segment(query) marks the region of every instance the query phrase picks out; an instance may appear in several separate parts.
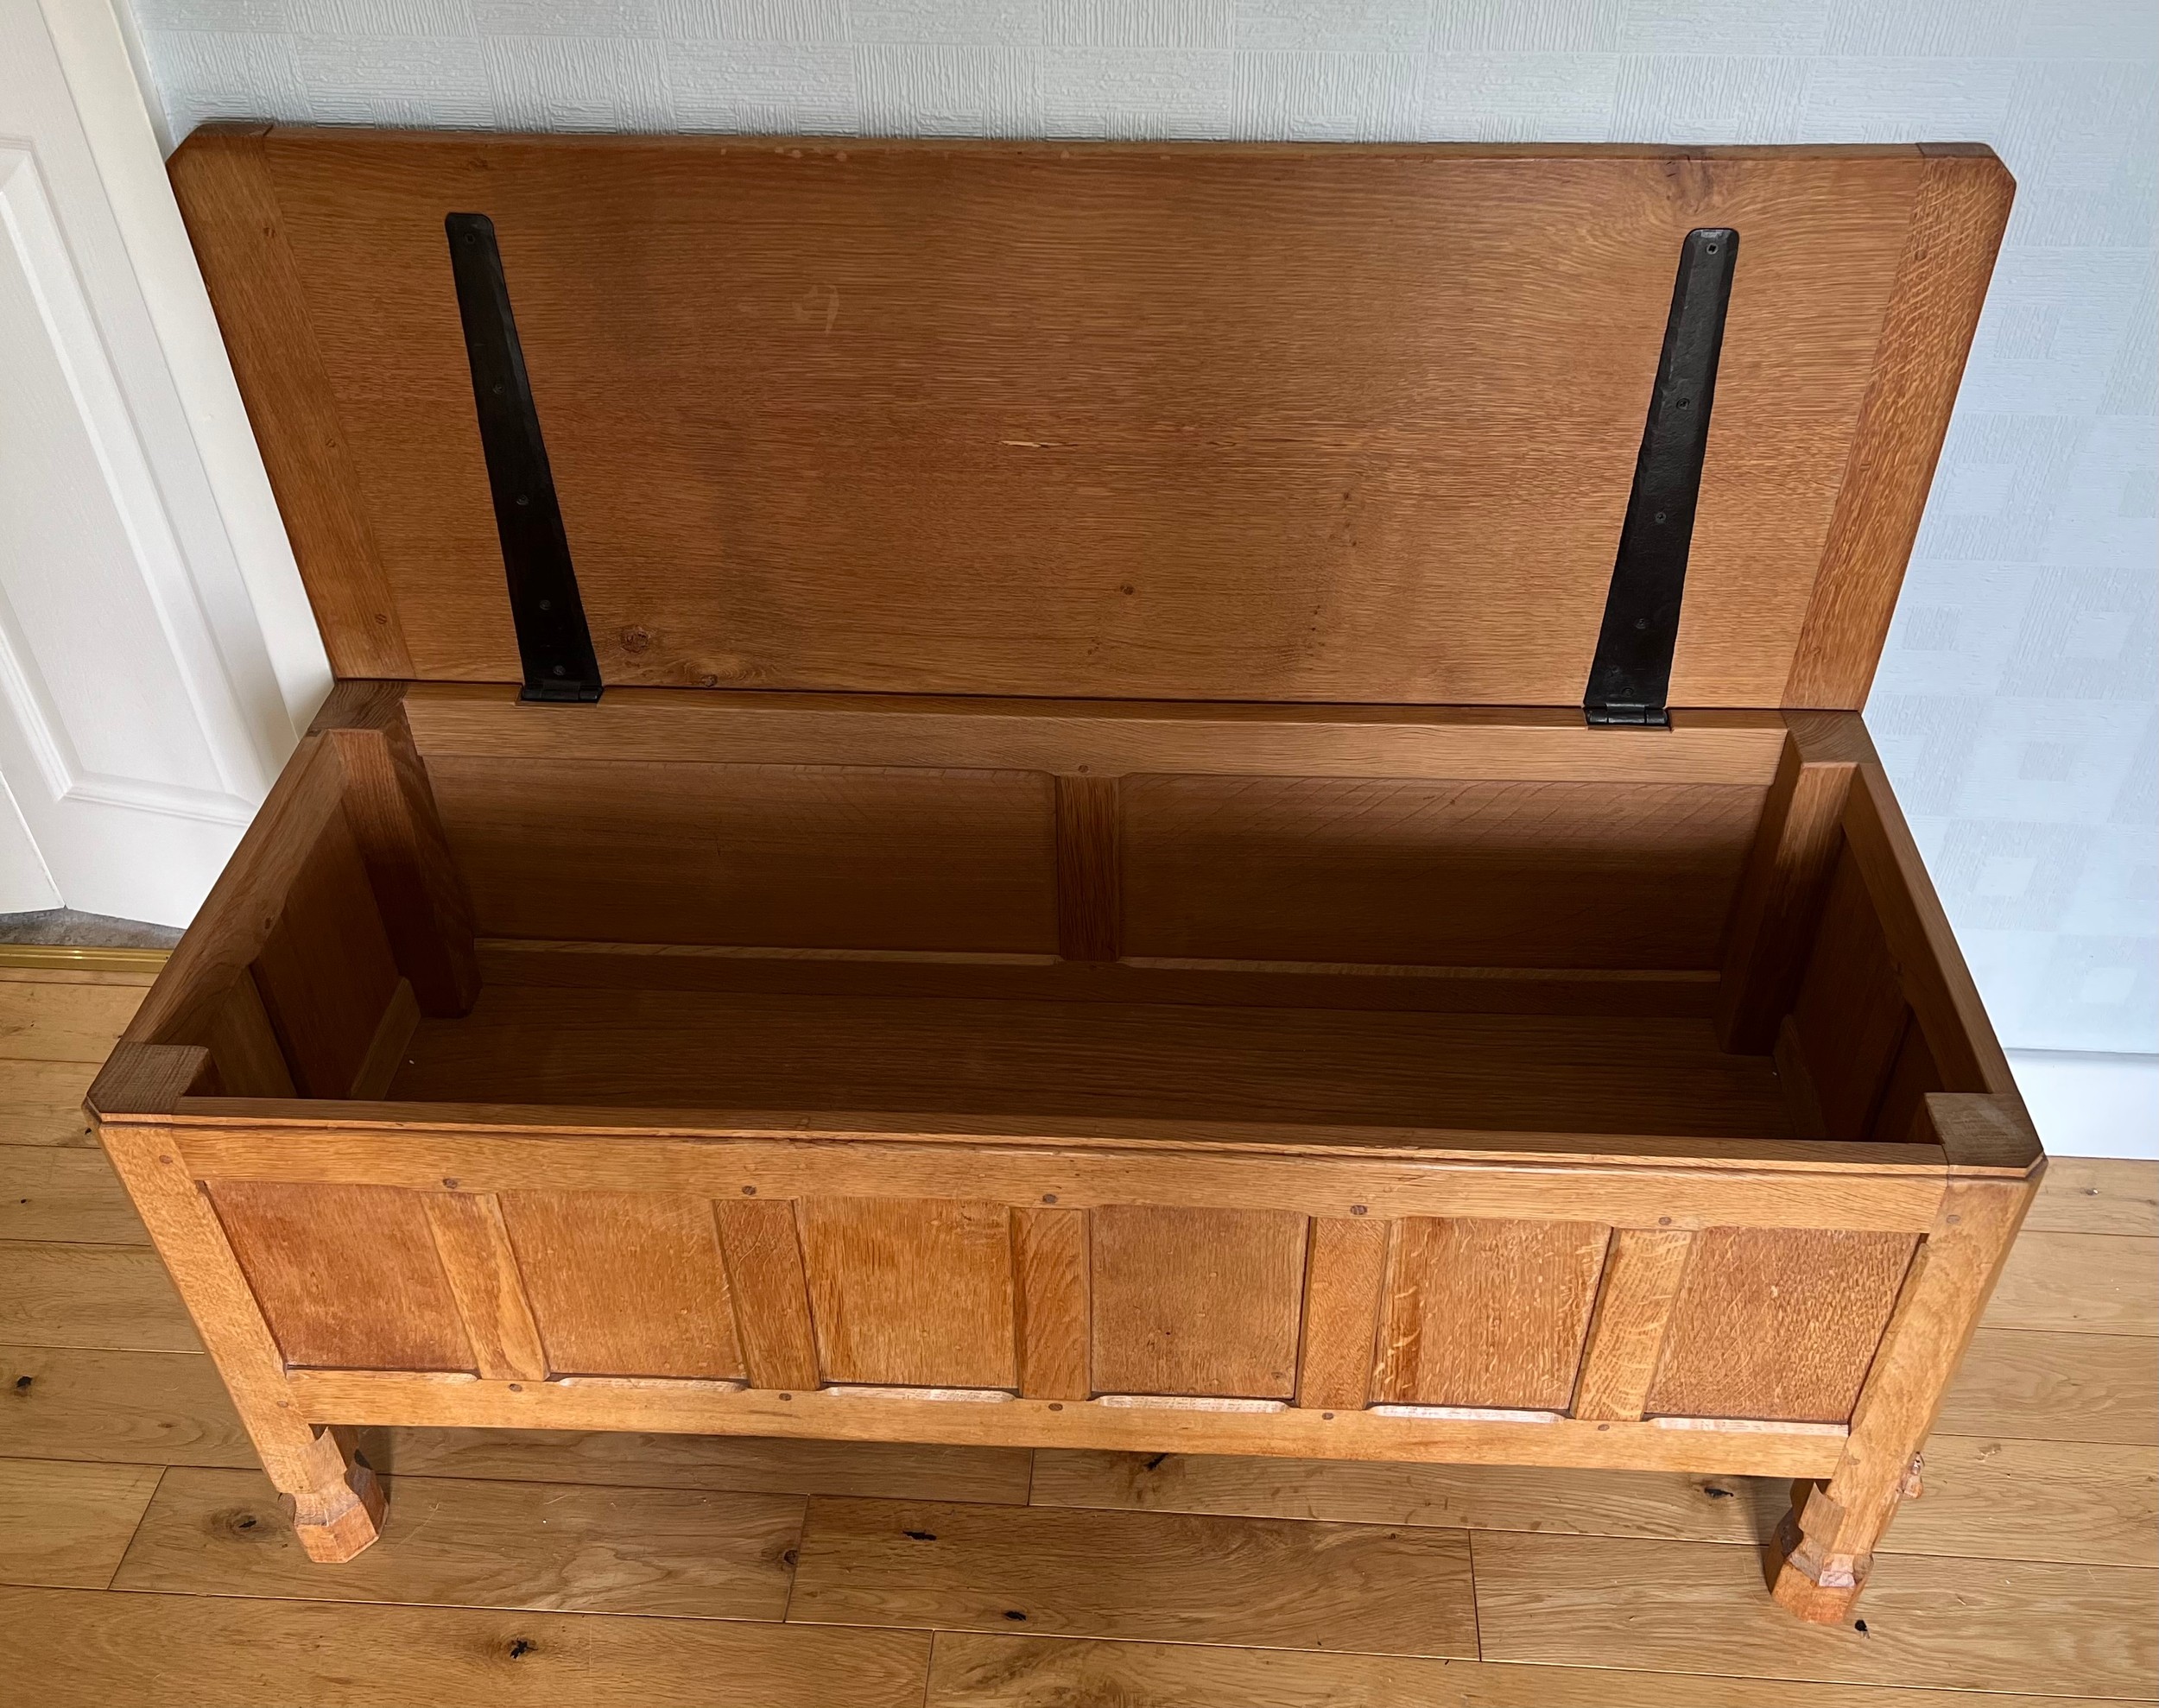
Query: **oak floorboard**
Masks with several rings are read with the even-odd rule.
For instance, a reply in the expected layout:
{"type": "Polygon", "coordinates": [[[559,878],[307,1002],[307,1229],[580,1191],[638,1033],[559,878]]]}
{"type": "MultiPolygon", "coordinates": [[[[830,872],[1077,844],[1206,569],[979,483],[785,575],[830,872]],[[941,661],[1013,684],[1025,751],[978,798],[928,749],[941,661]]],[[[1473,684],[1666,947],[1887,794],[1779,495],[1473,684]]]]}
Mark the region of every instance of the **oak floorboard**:
{"type": "Polygon", "coordinates": [[[2149,1336],[2159,1335],[2159,1238],[2062,1232],[2025,1232],[2017,1240],[1982,1321],[1989,1328],[2149,1336]]]}
{"type": "Polygon", "coordinates": [[[152,979],[149,975],[94,975],[0,967],[0,1060],[102,1063],[138,1008],[152,979]]]}
{"type": "Polygon", "coordinates": [[[1757,1517],[1756,1479],[1682,1474],[1086,1452],[1038,1449],[1030,1502],[1038,1507],[1168,1512],[1460,1529],[1511,1529],[1754,1544],[1776,1519],[1757,1517]]]}
{"type": "Polygon", "coordinates": [[[102,1149],[0,1142],[0,1239],[148,1246],[150,1238],[102,1149]]]}
{"type": "Polygon", "coordinates": [[[379,1543],[332,1571],[309,1560],[301,1550],[267,1478],[256,1472],[178,1467],[168,1472],[112,1581],[116,1589],[192,1594],[778,1621],[784,1612],[804,1503],[800,1496],[399,1477],[389,1483],[389,1518],[379,1543]]]}
{"type": "Polygon", "coordinates": [[[0,1142],[19,1146],[97,1148],[96,1134],[81,1104],[100,1066],[99,1062],[8,1060],[0,1073],[0,1142]]]}
{"type": "Polygon", "coordinates": [[[2159,1237],[2159,1161],[2124,1159],[2050,1156],[2041,1189],[2027,1217],[2023,1233],[2047,1231],[2159,1237]]]}
{"type": "Polygon", "coordinates": [[[360,1440],[372,1464],[386,1475],[567,1483],[583,1484],[1023,1504],[1027,1500],[1030,1466],[1027,1450],[739,1437],[532,1431],[396,1428],[363,1430],[360,1440]]]}
{"type": "Polygon", "coordinates": [[[102,1590],[108,1585],[162,1473],[157,1466],[90,1464],[0,1458],[0,1584],[102,1590]]]}
{"type": "Polygon", "coordinates": [[[1466,1536],[1457,1531],[1295,1523],[1178,1515],[812,1499],[788,1617],[792,1622],[1008,1631],[1020,1623],[1034,1633],[1386,1654],[1473,1656],[1477,1649],[1466,1536]]]}
{"type": "Polygon", "coordinates": [[[212,1362],[199,1354],[0,1345],[0,1455],[85,1461],[254,1468],[258,1460],[212,1362]]]}
{"type": "MultiPolygon", "coordinates": [[[[935,1638],[926,1708],[1765,1708],[1758,1680],[1402,1657],[1310,1654],[1231,1648],[940,1632],[935,1638]]],[[[1776,1688],[1775,1708],[2073,1708],[2074,1699],[1928,1690],[1884,1692],[1872,1687],[1795,1683],[1776,1688]]]]}
{"type": "Polygon", "coordinates": [[[148,1248],[0,1240],[0,1343],[122,1351],[200,1351],[200,1342],[155,1251],[148,1248]]]}
{"type": "Polygon", "coordinates": [[[1975,1335],[1936,1422],[1938,1430],[1947,1434],[2159,1446],[2159,1410],[2153,1399],[2159,1388],[2159,1342],[2145,1337],[1980,1329],[1975,1335]]]}
{"type": "Polygon", "coordinates": [[[1751,1551],[1698,1544],[1485,1533],[1473,1539],[1482,1651],[1488,1661],[1840,1683],[2149,1699],[2159,1674],[2159,1627],[2150,1616],[2156,1575],[2131,1568],[1879,1555],[1857,1621],[1850,1625],[1817,1626],[1793,1618],[1763,1590],[1758,1559],[1751,1551]]]}
{"type": "Polygon", "coordinates": [[[2159,1452],[2147,1446],[1936,1435],[1925,1446],[1922,1497],[1903,1504],[1880,1547],[1880,1552],[2159,1568],[2159,1452]]]}
{"type": "Polygon", "coordinates": [[[106,1592],[0,1589],[0,1662],[13,1680],[35,1680],[35,1708],[174,1708],[176,1704],[214,1705],[214,1708],[287,1708],[319,1704],[346,1708],[415,1708],[416,1705],[456,1704],[459,1708],[523,1708],[564,1704],[583,1708],[919,1708],[928,1661],[928,1634],[720,1622],[106,1592]]]}

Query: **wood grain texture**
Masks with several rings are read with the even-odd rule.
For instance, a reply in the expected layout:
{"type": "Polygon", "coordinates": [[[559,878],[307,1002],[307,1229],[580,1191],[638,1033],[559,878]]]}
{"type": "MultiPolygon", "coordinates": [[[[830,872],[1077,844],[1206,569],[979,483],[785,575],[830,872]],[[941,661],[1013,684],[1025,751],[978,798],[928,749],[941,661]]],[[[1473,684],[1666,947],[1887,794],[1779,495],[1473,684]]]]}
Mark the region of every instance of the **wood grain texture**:
{"type": "Polygon", "coordinates": [[[1911,1019],[1896,961],[1889,948],[1866,885],[1848,851],[1837,863],[1791,1019],[1828,1138],[1856,1141],[1868,1136],[1911,1019]]]}
{"type": "MultiPolygon", "coordinates": [[[[1674,695],[1681,705],[1770,705],[1782,698],[1847,470],[1928,161],[1915,149],[1756,153],[1256,148],[347,135],[272,130],[259,139],[295,285],[264,313],[226,283],[227,256],[257,271],[258,229],[197,218],[212,292],[253,350],[313,333],[304,390],[341,434],[350,472],[310,456],[308,483],[360,495],[415,667],[368,674],[514,680],[500,571],[440,232],[446,209],[485,207],[497,223],[604,674],[624,684],[1450,703],[1571,704],[1592,649],[1682,235],[1706,224],[1748,232],[1732,306],[1674,695]]],[[[301,551],[304,571],[335,577],[364,554],[301,551]]]]}
{"type": "Polygon", "coordinates": [[[37,1677],[47,1708],[162,1708],[178,1695],[231,1708],[288,1708],[295,1701],[339,1701],[354,1708],[402,1708],[448,1696],[473,1708],[527,1708],[536,1699],[630,1708],[667,1700],[710,1700],[714,1679],[755,1679],[759,1708],[919,1708],[928,1658],[927,1634],[807,1629],[744,1623],[80,1591],[0,1590],[0,1609],[23,1673],[37,1677]]]}
{"type": "Polygon", "coordinates": [[[1808,960],[1813,931],[1841,845],[1841,818],[1853,770],[1850,762],[1810,762],[1806,743],[1796,735],[1788,743],[1764,805],[1725,931],[1718,1014],[1719,1040],[1728,1050],[1763,1053],[1773,1046],[1780,1022],[1793,1005],[1808,960]]]}
{"type": "Polygon", "coordinates": [[[427,772],[404,716],[399,684],[345,682],[339,685],[313,726],[328,734],[345,776],[345,814],[358,842],[400,971],[411,980],[425,1012],[446,1017],[467,1011],[478,988],[471,901],[446,838],[427,772]]]}
{"type": "Polygon", "coordinates": [[[811,1315],[796,1206],[784,1199],[722,1199],[714,1205],[748,1379],[753,1387],[778,1389],[814,1389],[820,1383],[814,1325],[811,1315]]]}
{"type": "Polygon", "coordinates": [[[547,1359],[496,1194],[442,1192],[425,1194],[422,1200],[439,1259],[462,1322],[476,1370],[484,1377],[541,1379],[548,1375],[547,1359]]]}
{"type": "Polygon", "coordinates": [[[1805,1624],[1749,1588],[1756,1570],[1751,1551],[1683,1543],[1493,1534],[1477,1538],[1478,1607],[1483,1652],[1488,1660],[1785,1680],[1795,1675],[1846,1684],[1925,1684],[1961,1691],[2070,1692],[2079,1697],[2148,1696],[2156,1664],[2149,1573],[2113,1568],[1884,1555],[1868,1588],[1864,1630],[1805,1624]]]}
{"type": "Polygon", "coordinates": [[[147,1249],[98,1244],[0,1242],[0,1342],[29,1346],[199,1353],[202,1345],[157,1254],[147,1249]]]}
{"type": "Polygon", "coordinates": [[[1725,920],[1763,802],[1760,789],[1727,786],[1193,776],[1132,777],[1123,785],[1126,952],[1145,956],[1505,966],[1707,968],[1715,966],[1725,920]]]}
{"type": "Polygon", "coordinates": [[[1878,1552],[2036,1560],[2079,1565],[2159,1567],[2159,1452],[2147,1447],[1937,1434],[1925,1446],[1924,1495],[1902,1505],[1878,1552]]]}
{"type": "Polygon", "coordinates": [[[148,1245],[149,1237],[105,1156],[96,1151],[74,1148],[0,1144],[0,1240],[47,1240],[97,1244],[148,1245]]]}
{"type": "Polygon", "coordinates": [[[172,183],[212,302],[285,524],[335,672],[340,677],[408,678],[415,674],[392,587],[385,575],[351,446],[309,319],[300,267],[288,244],[261,125],[200,126],[168,165],[172,183]]]}
{"type": "Polygon", "coordinates": [[[1120,787],[1117,779],[1061,775],[1054,779],[1058,953],[1065,959],[1111,963],[1121,958],[1123,927],[1120,787]]]}
{"type": "Polygon", "coordinates": [[[1929,155],[1918,187],[1895,287],[1808,611],[1781,699],[1786,705],[1859,707],[1866,698],[1925,503],[2014,193],[2010,174],[1990,152],[1929,155]]]}
{"type": "MultiPolygon", "coordinates": [[[[983,1634],[940,1634],[936,1642],[926,1708],[1067,1708],[1074,1704],[1145,1705],[1145,1708],[1211,1708],[1232,1702],[1263,1708],[1752,1708],[1760,1689],[1750,1681],[1586,1667],[1578,1668],[1125,1642],[1054,1640],[983,1634]]],[[[1881,1694],[1870,1688],[1779,1681],[1774,1699],[1784,1708],[1882,1708],[1881,1694]]],[[[1894,1708],[1971,1708],[1965,1693],[1906,1688],[1891,1698],[1894,1708]]],[[[2069,1708],[2063,1698],[1994,1694],[1986,1697],[1987,1708],[2069,1708]]]]}
{"type": "Polygon", "coordinates": [[[209,1189],[217,1216],[287,1362],[295,1365],[391,1370],[471,1370],[474,1360],[433,1235],[426,1201],[419,1195],[385,1187],[309,1186],[229,1180],[209,1189]]]}
{"type": "Polygon", "coordinates": [[[1966,1356],[1945,1397],[1937,1427],[1957,1434],[2136,1445],[2159,1445],[2159,1418],[2150,1401],[2159,1382],[2159,1345],[2143,1338],[1981,1329],[1973,1334],[1966,1356]]]}
{"type": "MultiPolygon", "coordinates": [[[[209,1009],[197,1036],[209,1051],[218,1080],[225,1095],[244,1097],[297,1097],[299,1091],[252,969],[246,969],[233,977],[221,997],[209,1009]]],[[[378,1021],[376,1037],[383,1036],[378,1021]]]]}
{"type": "Polygon", "coordinates": [[[799,1496],[671,1489],[623,1489],[401,1477],[393,1485],[384,1543],[331,1572],[316,1568],[291,1538],[266,1478],[246,1471],[169,1470],[113,1582],[116,1589],[357,1602],[389,1601],[708,1618],[778,1619],[784,1610],[805,1502],[799,1496]]]}
{"type": "Polygon", "coordinates": [[[1475,1653],[1467,1538],[1459,1532],[1245,1521],[1169,1514],[1088,1513],[1039,1509],[812,1500],[790,1610],[790,1622],[1004,1631],[1021,1623],[1035,1634],[1214,1642],[1263,1641],[1277,1648],[1459,1655],[1475,1653]]]}
{"type": "Polygon", "coordinates": [[[655,1489],[674,1488],[887,1498],[1025,1503],[1031,1458],[1025,1450],[688,1434],[489,1429],[371,1428],[360,1436],[369,1458],[389,1475],[655,1489]]]}
{"type": "Polygon", "coordinates": [[[1011,1242],[1005,1205],[966,1199],[807,1199],[800,1206],[803,1248],[822,1375],[831,1382],[911,1387],[1016,1389],[1018,1380],[1011,1242]]]}
{"type": "Polygon", "coordinates": [[[1887,1076],[1871,1123],[1871,1136],[1877,1142],[1899,1142],[1922,1136],[1919,1124],[1927,1096],[1945,1090],[1944,1077],[1928,1045],[1924,1029],[1915,1019],[1905,1025],[1903,1039],[1887,1076]]]}
{"type": "Polygon", "coordinates": [[[158,1483],[161,1471],[155,1466],[70,1462],[0,1457],[0,1584],[101,1590],[107,1587],[158,1483]]]}
{"type": "Polygon", "coordinates": [[[1608,1239],[1608,1229],[1586,1223],[1415,1218],[1396,1224],[1389,1266],[1379,1358],[1373,1385],[1374,1400],[1402,1404],[1562,1410],[1570,1403],[1608,1239]]]}
{"type": "Polygon", "coordinates": [[[605,1104],[630,1108],[908,1110],[985,1117],[1390,1125],[1525,1132],[1788,1138],[1790,1118],[1770,1061],[1720,1053],[1707,1020],[1434,1014],[1199,1005],[738,994],[490,986],[465,1021],[422,1022],[391,1095],[400,1102],[605,1104]]]}
{"type": "Polygon", "coordinates": [[[0,1454],[135,1464],[196,1464],[253,1468],[257,1461],[213,1364],[198,1352],[141,1352],[0,1345],[0,1454]]]}
{"type": "Polygon", "coordinates": [[[505,1192],[501,1199],[502,1212],[552,1372],[692,1377],[741,1377],[744,1373],[719,1242],[708,1202],[677,1194],[535,1192],[505,1192]]]}
{"type": "Polygon", "coordinates": [[[1664,1354],[1646,1400],[1649,1411],[1667,1415],[1839,1421],[1849,1418],[1905,1278],[1915,1243],[1898,1235],[1712,1228],[1697,1236],[1668,1328],[1664,1354]]]}
{"type": "Polygon", "coordinates": [[[401,980],[355,841],[340,809],[328,814],[319,837],[298,865],[279,914],[254,961],[253,976],[301,1094],[321,1098],[351,1096],[401,980]]]}
{"type": "Polygon", "coordinates": [[[2000,1277],[1983,1321],[1988,1327],[2144,1336],[2159,1335],[2159,1240],[2118,1236],[2027,1231],[2020,1235],[2000,1277]]]}
{"type": "Polygon", "coordinates": [[[2024,1226],[2027,1232],[2051,1231],[2159,1237],[2159,1161],[2050,1156],[2048,1169],[2024,1226]]]}
{"type": "Polygon", "coordinates": [[[1575,1417],[1611,1420],[1638,1419],[1643,1415],[1695,1237],[1671,1230],[1617,1229],[1612,1231],[1584,1350],[1571,1412],[1575,1417]]]}
{"type": "Polygon", "coordinates": [[[0,967],[0,1061],[7,1062],[6,1074],[11,1078],[22,1062],[102,1062],[144,999],[145,990],[140,981],[111,982],[66,972],[0,967]]]}
{"type": "Polygon", "coordinates": [[[81,1104],[102,1060],[98,1061],[9,1061],[5,1074],[0,1074],[0,1139],[9,1145],[95,1148],[95,1131],[81,1104]]]}
{"type": "Polygon", "coordinates": [[[471,889],[478,929],[485,934],[630,942],[1053,952],[1057,946],[1050,779],[1011,770],[908,770],[844,762],[817,766],[760,766],[436,756],[428,766],[450,845],[471,889]]]}
{"type": "Polygon", "coordinates": [[[1298,1363],[1297,1405],[1305,1409],[1359,1408],[1368,1403],[1377,1349],[1377,1333],[1391,1227],[1368,1216],[1314,1218],[1310,1224],[1298,1363]]]}
{"type": "Polygon", "coordinates": [[[1012,1217],[1013,1258],[1016,1285],[1021,1392],[1032,1398],[1086,1399],[1093,1393],[1089,1349],[1092,1310],[1088,1214],[1083,1211],[1048,1208],[1016,1210],[1012,1217]]]}
{"type": "Polygon", "coordinates": [[[1136,1205],[1105,1206],[1092,1213],[1092,1379],[1096,1390],[1113,1394],[1219,1395],[1288,1399],[1294,1392],[1307,1225],[1303,1218],[1279,1212],[1193,1210],[1136,1205]]]}

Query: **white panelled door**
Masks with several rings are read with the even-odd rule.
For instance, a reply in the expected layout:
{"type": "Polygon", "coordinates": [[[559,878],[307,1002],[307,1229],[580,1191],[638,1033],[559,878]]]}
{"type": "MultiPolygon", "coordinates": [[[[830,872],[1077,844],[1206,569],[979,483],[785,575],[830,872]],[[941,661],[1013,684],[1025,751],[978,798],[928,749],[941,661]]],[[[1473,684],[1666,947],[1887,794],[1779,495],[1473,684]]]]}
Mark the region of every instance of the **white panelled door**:
{"type": "Polygon", "coordinates": [[[58,905],[176,926],[191,918],[328,684],[328,669],[183,230],[111,0],[0,0],[0,913],[58,905]]]}

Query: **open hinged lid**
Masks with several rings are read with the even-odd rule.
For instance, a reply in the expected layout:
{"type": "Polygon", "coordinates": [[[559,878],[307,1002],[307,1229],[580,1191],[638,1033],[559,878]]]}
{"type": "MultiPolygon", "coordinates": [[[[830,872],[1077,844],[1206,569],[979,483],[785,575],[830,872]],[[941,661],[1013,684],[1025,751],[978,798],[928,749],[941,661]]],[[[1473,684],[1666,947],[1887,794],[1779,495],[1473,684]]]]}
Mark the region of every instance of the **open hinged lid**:
{"type": "Polygon", "coordinates": [[[1671,705],[1857,707],[1880,650],[2011,193],[2002,166],[1976,146],[1760,149],[892,142],[393,134],[246,126],[199,131],[172,162],[180,198],[333,663],[340,676],[516,682],[523,676],[474,397],[492,395],[501,503],[535,472],[505,332],[490,332],[488,251],[500,261],[600,677],[614,685],[1205,699],[1555,705],[1582,702],[1611,603],[1614,643],[1670,625],[1682,566],[1671,705]],[[1690,547],[1646,530],[1686,515],[1712,357],[1715,389],[1690,547]],[[462,212],[476,252],[459,294],[445,220],[462,212]]]}

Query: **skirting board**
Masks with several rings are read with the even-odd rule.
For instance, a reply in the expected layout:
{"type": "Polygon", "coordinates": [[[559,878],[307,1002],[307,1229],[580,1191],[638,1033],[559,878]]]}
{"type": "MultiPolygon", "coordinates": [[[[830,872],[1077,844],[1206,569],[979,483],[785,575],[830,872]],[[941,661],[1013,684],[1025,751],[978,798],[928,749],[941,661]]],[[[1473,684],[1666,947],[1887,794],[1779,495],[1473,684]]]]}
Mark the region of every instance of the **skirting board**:
{"type": "Polygon", "coordinates": [[[2159,1054],[2010,1049],[2007,1054],[2041,1138],[2050,1154],[2159,1160],[2159,1054]]]}

